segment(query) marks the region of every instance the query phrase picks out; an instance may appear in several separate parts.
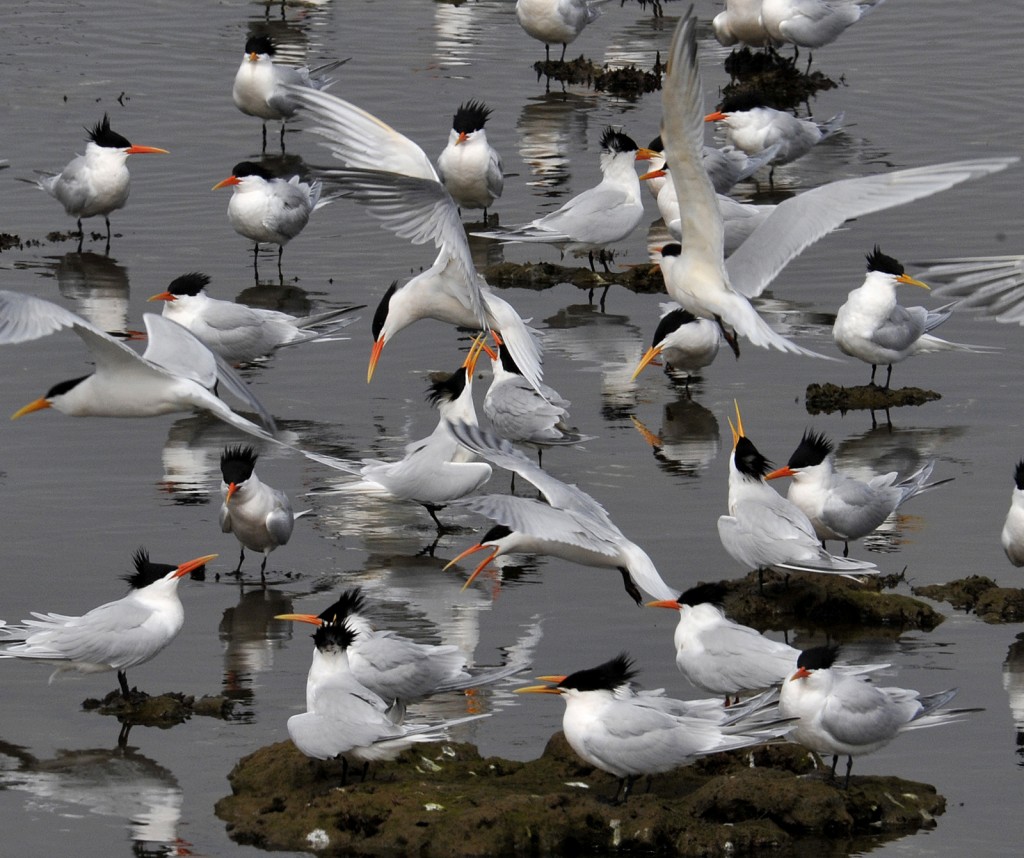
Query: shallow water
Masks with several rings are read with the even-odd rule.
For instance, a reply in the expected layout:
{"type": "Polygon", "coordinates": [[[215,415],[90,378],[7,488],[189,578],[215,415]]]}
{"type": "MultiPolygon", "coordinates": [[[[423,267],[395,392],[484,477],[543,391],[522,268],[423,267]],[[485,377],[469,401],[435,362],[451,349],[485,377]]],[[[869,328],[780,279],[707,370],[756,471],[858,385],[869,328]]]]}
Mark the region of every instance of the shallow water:
{"type": "MultiPolygon", "coordinates": [[[[387,456],[431,430],[436,416],[423,400],[428,370],[452,370],[461,359],[447,327],[427,321],[405,331],[388,346],[371,386],[364,384],[370,313],[388,284],[431,263],[431,251],[396,239],[343,200],[320,211],[284,254],[285,287],[276,283],[273,254],[261,258],[262,281],[254,283],[249,245],[226,222],[227,193],[208,191],[238,160],[260,156],[259,123],[234,109],[229,88],[248,32],[266,29],[311,65],[350,56],[333,91],[378,114],[436,156],[458,103],[478,96],[495,110],[487,129],[510,174],[496,211],[504,224],[527,220],[596,182],[598,138],[611,122],[645,143],[657,132],[660,97],[621,101],[580,88],[547,94],[530,67],[544,50],[519,30],[511,2],[391,4],[345,2],[283,9],[253,2],[27,3],[4,29],[4,196],[2,232],[20,235],[24,247],[0,252],[3,286],[55,300],[109,328],[139,326],[147,298],[189,269],[212,275],[212,294],[300,312],[313,304],[367,303],[350,340],[285,351],[246,375],[264,404],[303,442],[355,456],[387,456]],[[161,146],[171,155],[132,158],[133,191],[106,257],[102,243],[47,237],[74,226],[52,199],[14,178],[63,165],[104,111],[131,142],[161,146]]],[[[319,611],[332,592],[357,583],[366,587],[381,624],[429,639],[457,642],[480,664],[499,663],[511,650],[532,657],[536,673],[570,672],[629,649],[647,685],[691,697],[673,664],[671,615],[632,608],[616,575],[539,560],[460,593],[464,573],[440,571],[447,560],[478,537],[482,523],[467,517],[426,556],[435,528],[421,510],[304,494],[331,483],[335,474],[300,458],[266,450],[258,473],[317,516],[298,523],[291,543],[271,556],[274,584],[266,591],[213,582],[183,584],[187,626],[169,650],[129,676],[142,689],[232,694],[244,716],[230,723],[198,718],[169,730],[135,728],[127,755],[113,751],[119,725],[78,705],[115,687],[109,674],[46,684],[45,668],[5,662],[0,742],[0,822],[9,854],[240,854],[212,810],[238,757],[286,736],[285,720],[301,708],[310,641],[271,617],[286,610],[319,611]]],[[[828,364],[746,348],[739,362],[723,353],[688,398],[657,370],[627,381],[656,325],[658,298],[611,289],[604,313],[567,284],[549,291],[507,290],[502,294],[546,333],[546,380],[570,399],[579,430],[599,437],[583,451],[552,451],[545,466],[593,493],[675,587],[742,574],[717,541],[716,518],[725,510],[728,437],[725,419],[739,399],[749,435],[768,456],[784,462],[807,425],[836,438],[845,466],[904,470],[931,456],[952,484],[914,500],[869,557],[918,584],[982,573],[1009,587],[1021,583],[997,542],[1021,445],[1020,330],[963,312],[939,332],[951,340],[1002,346],[1001,355],[927,355],[896,366],[893,382],[936,389],[941,401],[892,413],[892,427],[872,430],[868,414],[809,417],[802,403],[808,382],[864,383],[868,368],[853,361],[828,364]],[[633,415],[667,442],[657,457],[633,426],[633,415]]],[[[131,552],[144,543],[156,560],[172,562],[219,550],[218,571],[233,569],[237,544],[217,527],[219,450],[240,437],[212,419],[182,415],[144,421],[76,420],[46,412],[0,426],[0,493],[7,536],[1,617],[12,621],[40,609],[77,613],[120,595],[131,552]]],[[[815,64],[844,84],[813,102],[817,119],[845,110],[849,129],[778,178],[794,186],[965,157],[1019,153],[1024,120],[1007,106],[1004,87],[1024,24],[1024,7],[987,0],[969,7],[950,3],[888,3],[816,57],[815,64]]],[[[858,643],[866,653],[892,662],[891,682],[930,691],[959,685],[959,705],[986,707],[966,724],[909,734],[856,765],[856,772],[896,774],[934,784],[950,803],[935,830],[878,847],[878,854],[1006,855],[1019,853],[1021,703],[1006,696],[1020,670],[1018,626],[989,626],[941,605],[949,619],[935,631],[858,643]]],[[[768,317],[808,346],[835,354],[826,320],[862,278],[863,256],[875,242],[902,260],[1022,252],[1021,167],[852,225],[805,252],[775,283],[768,317]]],[[[504,687],[484,697],[494,716],[459,733],[488,753],[527,760],[560,725],[561,706],[546,699],[517,700],[504,687]]],[[[57,381],[89,371],[78,339],[63,335],[0,350],[3,409],[10,413],[57,381]]],[[[651,63],[668,45],[679,4],[660,22],[630,3],[614,5],[570,49],[599,61],[651,63]]],[[[330,160],[299,122],[287,135],[284,171],[330,160]]],[[[702,47],[709,107],[726,52],[705,38],[702,47]]],[[[644,261],[649,205],[646,223],[620,248],[624,264],[644,261]]],[[[504,253],[512,261],[558,261],[553,249],[522,247],[504,253]]],[[[454,714],[463,700],[431,702],[428,714],[454,714]]],[[[697,5],[706,31],[717,6],[697,5]]],[[[479,263],[501,253],[480,243],[479,263]]]]}

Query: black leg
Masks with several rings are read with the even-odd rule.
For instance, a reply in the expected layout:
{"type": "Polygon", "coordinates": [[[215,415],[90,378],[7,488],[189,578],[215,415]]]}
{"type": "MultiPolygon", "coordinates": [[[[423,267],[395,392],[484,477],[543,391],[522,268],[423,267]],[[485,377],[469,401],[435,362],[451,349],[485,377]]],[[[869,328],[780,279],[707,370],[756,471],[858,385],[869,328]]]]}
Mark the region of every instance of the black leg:
{"type": "Polygon", "coordinates": [[[848,789],[849,787],[851,768],[852,770],[852,755],[848,755],[846,770],[846,775],[844,785],[844,789],[848,789]]]}
{"type": "Polygon", "coordinates": [[[261,582],[265,582],[265,570],[269,554],[268,552],[264,552],[263,560],[261,564],[260,570],[261,582]]]}
{"type": "Polygon", "coordinates": [[[892,364],[889,364],[887,370],[887,376],[885,386],[885,390],[889,390],[890,386],[891,377],[892,371],[892,364]]]}
{"type": "Polygon", "coordinates": [[[733,352],[735,357],[738,359],[740,355],[738,337],[735,332],[731,332],[727,330],[721,317],[716,315],[715,320],[719,326],[721,333],[733,352]]]}
{"type": "Polygon", "coordinates": [[[117,671],[117,675],[122,695],[126,700],[130,698],[130,689],[128,685],[125,671],[121,670],[117,671]]]}
{"type": "Polygon", "coordinates": [[[262,152],[264,153],[266,152],[267,136],[266,122],[263,122],[262,127],[262,152]]]}
{"type": "Polygon", "coordinates": [[[872,369],[871,376],[869,384],[873,386],[875,383],[875,375],[877,367],[877,364],[872,364],[872,369]]]}
{"type": "Polygon", "coordinates": [[[236,568],[232,574],[236,575],[240,575],[242,566],[244,559],[244,546],[240,550],[239,560],[236,568]]]}
{"type": "Polygon", "coordinates": [[[624,586],[627,593],[639,607],[643,604],[643,599],[642,595],[626,567],[618,567],[622,577],[624,586]]]}
{"type": "Polygon", "coordinates": [[[565,54],[567,45],[566,43],[562,43],[561,62],[563,62],[564,64],[565,58],[565,54]]]}

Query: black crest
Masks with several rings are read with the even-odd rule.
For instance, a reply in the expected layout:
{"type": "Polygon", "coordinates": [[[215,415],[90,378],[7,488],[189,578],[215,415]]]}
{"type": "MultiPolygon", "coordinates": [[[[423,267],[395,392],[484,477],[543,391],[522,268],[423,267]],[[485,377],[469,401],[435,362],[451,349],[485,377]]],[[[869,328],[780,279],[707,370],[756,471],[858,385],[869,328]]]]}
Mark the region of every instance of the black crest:
{"type": "Polygon", "coordinates": [[[482,101],[471,100],[460,105],[453,117],[452,127],[455,132],[468,134],[483,129],[485,124],[492,112],[482,101]]]}
{"type": "Polygon", "coordinates": [[[374,314],[372,322],[372,335],[375,342],[379,337],[388,315],[389,309],[389,305],[391,298],[395,293],[398,287],[398,280],[391,283],[378,305],[374,314]]]}
{"type": "Polygon", "coordinates": [[[636,152],[639,148],[633,139],[624,133],[609,127],[603,133],[600,143],[602,149],[616,154],[628,152],[636,152]]]}
{"type": "Polygon", "coordinates": [[[719,111],[724,114],[747,111],[762,107],[770,107],[763,94],[755,90],[745,90],[729,96],[722,100],[719,111]]]}
{"type": "Polygon", "coordinates": [[[668,313],[661,318],[655,331],[652,342],[652,346],[655,346],[672,333],[680,329],[683,325],[696,322],[697,318],[690,312],[682,308],[678,308],[668,313]]]}
{"type": "Polygon", "coordinates": [[[873,251],[866,256],[868,271],[877,271],[895,276],[899,276],[904,274],[904,266],[894,258],[883,253],[878,245],[875,245],[873,251]]]}
{"type": "Polygon", "coordinates": [[[483,544],[494,542],[510,535],[513,531],[505,525],[498,525],[491,527],[481,538],[480,543],[483,544]]]}
{"type": "Polygon", "coordinates": [[[442,401],[455,401],[463,392],[467,383],[467,372],[465,367],[461,367],[446,378],[441,380],[432,382],[427,392],[427,400],[437,407],[442,401]]]}
{"type": "Polygon", "coordinates": [[[268,170],[261,165],[257,163],[249,161],[244,161],[236,164],[232,169],[232,175],[236,178],[242,178],[252,176],[256,176],[270,182],[274,177],[268,170]]]}
{"type": "Polygon", "coordinates": [[[836,660],[838,653],[838,646],[821,646],[808,649],[801,652],[797,662],[797,666],[809,670],[826,669],[832,667],[836,660]]]}
{"type": "Polygon", "coordinates": [[[154,563],[150,561],[148,552],[144,547],[140,547],[133,555],[133,564],[135,571],[122,577],[134,589],[141,589],[161,579],[178,567],[168,564],[154,563]]]}
{"type": "Polygon", "coordinates": [[[741,473],[758,479],[762,478],[773,469],[772,463],[758,451],[754,444],[747,437],[741,437],[737,443],[734,451],[736,466],[741,473]]]}
{"type": "Polygon", "coordinates": [[[708,603],[720,606],[723,604],[728,592],[727,588],[719,583],[703,583],[684,591],[676,600],[682,605],[693,606],[708,603]]]}
{"type": "Polygon", "coordinates": [[[276,52],[275,46],[270,38],[265,35],[255,35],[249,37],[245,44],[245,53],[248,54],[254,53],[259,54],[265,54],[273,57],[276,52]]]}
{"type": "Polygon", "coordinates": [[[662,138],[660,134],[650,142],[646,148],[657,152],[661,152],[664,150],[664,146],[662,138]]]}
{"type": "Polygon", "coordinates": [[[220,464],[223,481],[228,484],[240,484],[252,476],[258,456],[253,446],[228,446],[222,454],[220,464]]]}
{"type": "Polygon", "coordinates": [[[833,451],[834,447],[832,443],[825,435],[808,429],[804,433],[801,441],[787,463],[789,468],[796,469],[815,466],[822,463],[833,451]]]}
{"type": "Polygon", "coordinates": [[[195,296],[209,284],[211,280],[210,276],[197,272],[191,272],[180,276],[172,281],[169,286],[167,291],[176,296],[195,296]]]}
{"type": "Polygon", "coordinates": [[[111,129],[108,115],[105,113],[103,117],[92,129],[86,128],[90,140],[100,146],[106,148],[116,149],[127,148],[131,146],[130,142],[121,135],[111,129]]]}
{"type": "Polygon", "coordinates": [[[52,399],[57,396],[67,393],[84,380],[90,376],[87,375],[73,379],[60,382],[51,387],[44,398],[48,400],[52,399]]]}
{"type": "Polygon", "coordinates": [[[318,617],[326,624],[336,624],[343,623],[346,617],[352,614],[357,614],[362,612],[365,606],[365,601],[361,587],[355,587],[343,592],[337,601],[324,610],[318,617]]]}
{"type": "Polygon", "coordinates": [[[1024,459],[1022,459],[1016,466],[1014,474],[1015,488],[1024,490],[1024,459]]]}
{"type": "Polygon", "coordinates": [[[522,376],[523,373],[515,362],[508,348],[504,347],[499,347],[499,356],[502,367],[507,372],[522,376]]]}
{"type": "Polygon", "coordinates": [[[612,690],[630,681],[639,672],[634,670],[632,660],[624,651],[612,659],[596,667],[575,672],[564,679],[557,687],[575,689],[579,691],[612,690]]]}
{"type": "Polygon", "coordinates": [[[321,651],[345,650],[353,643],[357,634],[343,622],[337,624],[331,623],[318,626],[312,637],[316,648],[321,651]]]}
{"type": "Polygon", "coordinates": [[[661,248],[660,253],[662,257],[681,256],[681,244],[673,242],[665,245],[661,248]]]}

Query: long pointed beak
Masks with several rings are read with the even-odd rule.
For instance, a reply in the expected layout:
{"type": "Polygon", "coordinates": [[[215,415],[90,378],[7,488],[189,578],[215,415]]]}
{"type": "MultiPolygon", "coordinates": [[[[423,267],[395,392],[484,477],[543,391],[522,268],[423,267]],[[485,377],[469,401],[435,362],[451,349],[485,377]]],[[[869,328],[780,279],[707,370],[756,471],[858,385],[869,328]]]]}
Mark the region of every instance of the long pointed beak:
{"type": "Polygon", "coordinates": [[[211,190],[217,190],[226,187],[240,184],[240,180],[236,176],[232,175],[214,185],[211,190]]]}
{"type": "Polygon", "coordinates": [[[732,437],[732,448],[734,451],[737,445],[740,435],[737,431],[732,421],[731,417],[727,417],[727,421],[731,431],[732,437]]]}
{"type": "Polygon", "coordinates": [[[652,346],[646,352],[631,376],[631,380],[635,380],[645,367],[649,365],[653,361],[661,354],[662,350],[656,346],[652,346]]]}
{"type": "Polygon", "coordinates": [[[638,177],[640,181],[649,179],[665,177],[666,171],[662,168],[660,168],[641,175],[638,177]]]}
{"type": "Polygon", "coordinates": [[[147,302],[160,301],[166,301],[171,302],[177,300],[177,296],[168,291],[165,291],[154,295],[147,299],[147,302]]]}
{"type": "Polygon", "coordinates": [[[164,149],[155,147],[138,145],[132,145],[126,149],[127,154],[170,154],[169,151],[164,149]]]}
{"type": "Polygon", "coordinates": [[[11,420],[15,420],[27,414],[52,407],[50,401],[44,397],[36,400],[22,407],[11,416],[11,420]]]}
{"type": "Polygon", "coordinates": [[[445,571],[465,558],[480,550],[490,547],[481,543],[478,543],[471,546],[463,551],[451,560],[444,566],[442,571],[445,571]]]}
{"type": "Polygon", "coordinates": [[[736,413],[736,427],[740,437],[746,437],[738,404],[738,401],[734,399],[734,405],[736,413]]]}
{"type": "Polygon", "coordinates": [[[372,350],[367,372],[367,383],[371,382],[375,369],[385,345],[385,341],[383,336],[375,341],[372,350]]]}
{"type": "Polygon", "coordinates": [[[795,473],[788,465],[777,469],[765,475],[765,480],[771,480],[786,477],[791,477],[795,475],[795,473]]]}
{"type": "Polygon", "coordinates": [[[564,681],[568,677],[565,675],[545,675],[536,677],[539,680],[550,683],[558,684],[564,681]]]}
{"type": "Polygon", "coordinates": [[[904,274],[902,274],[896,278],[898,283],[904,283],[902,284],[917,286],[925,289],[930,290],[929,286],[923,282],[904,274]]]}
{"type": "Polygon", "coordinates": [[[224,501],[225,503],[229,502],[238,489],[238,485],[232,481],[228,486],[228,490],[225,497],[224,501]]]}
{"type": "Polygon", "coordinates": [[[514,689],[515,693],[530,693],[553,694],[559,695],[563,693],[559,688],[552,686],[545,685],[543,686],[530,686],[514,689]]]}
{"type": "Polygon", "coordinates": [[[682,607],[677,600],[658,600],[646,603],[646,607],[653,607],[666,608],[678,610],[682,607]]]}
{"type": "Polygon", "coordinates": [[[477,567],[461,588],[463,591],[469,587],[475,579],[495,558],[498,554],[500,550],[500,546],[491,546],[481,545],[480,548],[487,548],[491,549],[490,554],[477,567]]]}
{"type": "Polygon", "coordinates": [[[661,153],[645,147],[637,150],[635,157],[635,161],[643,161],[650,160],[653,158],[661,157],[661,153]]]}
{"type": "Polygon", "coordinates": [[[705,122],[709,122],[718,121],[724,120],[728,118],[728,114],[724,113],[720,111],[716,111],[706,115],[704,119],[705,122]]]}
{"type": "Polygon", "coordinates": [[[275,615],[275,619],[302,622],[319,626],[324,624],[319,616],[310,614],[289,613],[291,614],[285,614],[275,615]]]}
{"type": "Polygon", "coordinates": [[[464,143],[468,140],[468,134],[464,132],[460,132],[458,138],[454,144],[457,145],[464,143]]]}
{"type": "Polygon", "coordinates": [[[201,567],[216,558],[219,554],[209,554],[191,560],[178,566],[173,575],[174,579],[180,578],[201,567]]]}

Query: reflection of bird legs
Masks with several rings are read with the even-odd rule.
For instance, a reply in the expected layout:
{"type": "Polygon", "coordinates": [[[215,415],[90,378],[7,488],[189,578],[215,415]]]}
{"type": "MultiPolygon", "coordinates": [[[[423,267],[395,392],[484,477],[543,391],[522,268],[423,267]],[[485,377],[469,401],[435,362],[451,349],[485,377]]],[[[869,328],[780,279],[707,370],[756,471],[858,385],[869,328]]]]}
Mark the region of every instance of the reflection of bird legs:
{"type": "Polygon", "coordinates": [[[133,725],[132,721],[127,719],[122,722],[117,741],[117,748],[126,748],[128,742],[129,734],[133,725]]]}

